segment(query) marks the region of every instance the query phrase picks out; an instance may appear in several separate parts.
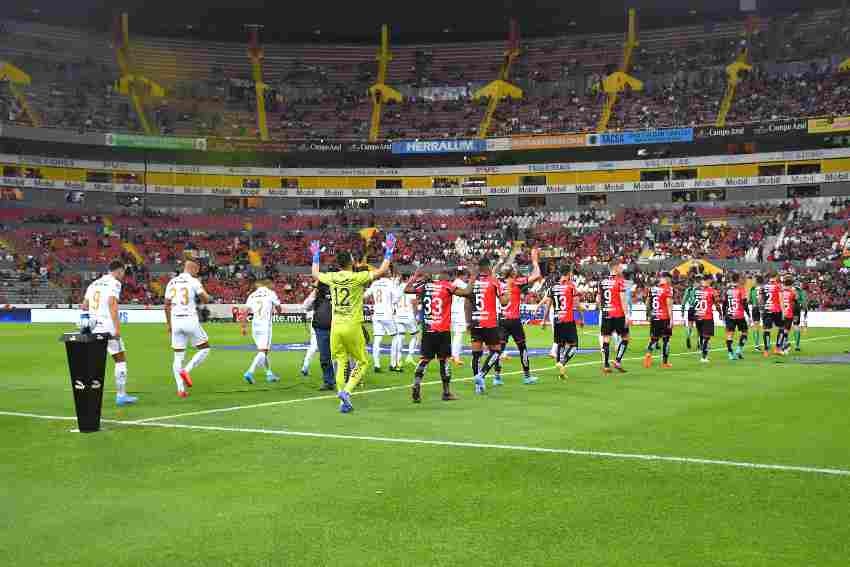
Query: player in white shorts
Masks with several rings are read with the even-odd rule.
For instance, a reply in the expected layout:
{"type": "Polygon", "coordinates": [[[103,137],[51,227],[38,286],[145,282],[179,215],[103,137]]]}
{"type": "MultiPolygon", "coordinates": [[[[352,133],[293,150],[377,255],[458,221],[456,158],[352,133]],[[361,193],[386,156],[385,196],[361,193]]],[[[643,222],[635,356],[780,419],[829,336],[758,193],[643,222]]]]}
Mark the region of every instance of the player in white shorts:
{"type": "Polygon", "coordinates": [[[408,352],[406,363],[412,365],[416,364],[413,356],[417,354],[419,326],[417,320],[417,299],[414,294],[404,294],[405,282],[399,277],[396,281],[398,301],[395,308],[395,321],[397,333],[393,341],[391,351],[391,366],[401,371],[405,336],[409,337],[408,352]]]}
{"type": "MultiPolygon", "coordinates": [[[[451,353],[453,363],[457,366],[461,366],[463,363],[461,356],[464,340],[467,329],[466,298],[459,296],[455,296],[452,301],[451,316],[451,332],[452,336],[451,353]]],[[[468,285],[467,280],[468,277],[466,271],[458,269],[458,277],[453,281],[453,286],[459,289],[466,289],[468,285]]]]}
{"type": "Polygon", "coordinates": [[[272,344],[273,316],[281,312],[281,303],[276,293],[271,287],[271,283],[267,280],[259,280],[256,285],[256,289],[249,296],[246,301],[246,305],[252,325],[252,337],[257,348],[257,352],[249,368],[243,376],[247,383],[254,384],[254,373],[257,368],[265,366],[267,383],[279,382],[279,377],[273,373],[269,358],[269,352],[272,344]]]}
{"type": "Polygon", "coordinates": [[[186,260],[184,268],[184,272],[171,280],[166,287],[165,296],[166,321],[171,340],[174,356],[172,368],[179,398],[189,397],[185,387],[192,387],[193,383],[189,373],[207,359],[210,349],[208,336],[200,324],[197,311],[197,303],[208,303],[210,298],[197,278],[200,266],[192,260],[186,260]],[[183,363],[187,346],[190,342],[197,351],[184,369],[183,363]]]}
{"type": "MultiPolygon", "coordinates": [[[[395,282],[389,277],[384,277],[374,281],[364,294],[364,298],[371,298],[373,303],[372,323],[373,327],[373,347],[372,352],[375,373],[381,373],[380,355],[381,345],[384,336],[396,337],[397,331],[394,318],[395,306],[398,300],[398,288],[395,282]]],[[[390,371],[396,371],[396,367],[391,364],[390,371]]]]}
{"type": "Polygon", "coordinates": [[[113,359],[116,388],[116,405],[121,406],[133,404],[139,400],[135,397],[126,394],[127,366],[124,343],[120,331],[119,303],[123,279],[125,274],[124,264],[116,259],[109,264],[109,272],[93,282],[87,288],[82,306],[83,314],[81,325],[84,331],[88,329],[95,333],[107,333],[112,336],[107,345],[107,351],[113,359]]]}
{"type": "Polygon", "coordinates": [[[318,352],[318,341],[315,330],[311,324],[313,319],[314,312],[311,307],[315,301],[316,291],[314,290],[303,303],[305,310],[305,324],[309,327],[310,337],[309,345],[304,355],[301,368],[301,375],[306,378],[309,374],[309,368],[312,360],[318,352]]]}

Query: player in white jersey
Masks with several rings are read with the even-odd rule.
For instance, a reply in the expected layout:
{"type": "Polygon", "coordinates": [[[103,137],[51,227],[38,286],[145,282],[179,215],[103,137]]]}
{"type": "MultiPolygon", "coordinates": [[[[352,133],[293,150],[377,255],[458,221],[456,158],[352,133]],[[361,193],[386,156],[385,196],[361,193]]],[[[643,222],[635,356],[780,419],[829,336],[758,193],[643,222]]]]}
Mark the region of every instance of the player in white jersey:
{"type": "Polygon", "coordinates": [[[312,325],[314,313],[312,306],[315,301],[317,291],[314,290],[302,304],[305,309],[305,324],[309,327],[310,337],[310,341],[302,362],[301,373],[303,377],[308,377],[310,364],[315,355],[318,353],[318,340],[315,330],[312,325]]]}
{"type": "Polygon", "coordinates": [[[252,337],[257,348],[257,352],[249,368],[243,376],[246,382],[254,385],[254,373],[257,368],[265,366],[267,383],[279,382],[279,377],[273,373],[269,358],[269,353],[272,343],[273,315],[281,313],[281,303],[276,293],[271,287],[271,282],[267,280],[259,280],[256,285],[256,289],[249,296],[246,301],[246,305],[252,325],[252,337]]]}
{"type": "MultiPolygon", "coordinates": [[[[459,296],[454,296],[451,309],[451,326],[452,340],[451,349],[452,361],[457,367],[463,364],[461,356],[464,339],[467,329],[466,298],[459,296]]],[[[466,289],[468,285],[468,277],[466,271],[458,270],[458,276],[453,283],[454,287],[460,289],[466,289]]]]}
{"type": "MultiPolygon", "coordinates": [[[[398,287],[391,277],[384,277],[374,281],[364,294],[364,298],[371,298],[373,303],[372,323],[373,327],[373,347],[372,352],[375,373],[381,373],[380,355],[381,345],[384,336],[396,337],[397,331],[394,318],[395,307],[398,300],[398,287]]],[[[391,364],[390,371],[396,371],[396,367],[391,364]]]]}
{"type": "Polygon", "coordinates": [[[209,354],[210,347],[208,337],[200,323],[197,311],[197,303],[208,303],[210,298],[197,278],[200,266],[190,259],[185,262],[184,272],[171,280],[166,287],[165,300],[166,321],[171,340],[174,356],[172,368],[179,398],[189,397],[185,387],[192,387],[191,371],[205,361],[209,354]],[[196,352],[184,369],[185,351],[190,341],[196,352]]]}
{"type": "Polygon", "coordinates": [[[401,371],[405,336],[409,337],[408,352],[406,363],[410,365],[415,365],[414,356],[417,352],[419,341],[418,337],[419,327],[417,317],[418,302],[415,294],[404,294],[406,284],[400,276],[396,281],[398,302],[395,307],[395,321],[397,333],[393,341],[391,349],[391,366],[401,371]]]}
{"type": "Polygon", "coordinates": [[[133,404],[139,400],[135,397],[126,394],[127,366],[125,349],[122,337],[119,313],[119,303],[122,283],[125,273],[125,268],[122,262],[116,260],[109,263],[109,272],[93,282],[87,288],[82,306],[83,314],[81,322],[84,330],[89,329],[95,333],[107,333],[112,336],[107,345],[107,352],[113,357],[116,388],[116,405],[121,406],[133,404]]]}

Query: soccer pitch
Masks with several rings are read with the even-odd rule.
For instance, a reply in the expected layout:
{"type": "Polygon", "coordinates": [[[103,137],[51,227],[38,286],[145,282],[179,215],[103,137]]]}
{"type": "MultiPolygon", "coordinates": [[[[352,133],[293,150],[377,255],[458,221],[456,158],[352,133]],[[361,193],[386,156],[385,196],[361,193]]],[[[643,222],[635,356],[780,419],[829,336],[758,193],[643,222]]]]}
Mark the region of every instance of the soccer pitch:
{"type": "MultiPolygon", "coordinates": [[[[800,354],[764,359],[747,346],[745,361],[728,361],[720,328],[712,344],[711,364],[700,365],[696,353],[685,353],[683,329],[674,330],[672,370],[641,367],[647,329],[637,328],[626,358],[627,374],[600,375],[598,353],[578,355],[570,365],[568,381],[560,382],[548,356],[531,359],[539,385],[523,386],[516,356],[505,364],[506,385],[474,397],[468,366],[454,371],[456,402],[440,402],[436,363],[430,366],[421,406],[409,402],[411,373],[368,375],[366,387],[354,396],[355,413],[341,416],[336,398],[318,390],[321,369],[315,359],[309,379],[300,376],[301,352],[274,352],[272,363],[281,383],[248,385],[241,378],[252,352],[216,348],[250,343],[234,325],[206,325],[214,349],[207,363],[195,371],[191,398],[176,398],[165,326],[126,325],[130,393],[141,397],[138,407],[115,408],[111,361],[107,371],[103,432],[86,435],[70,432],[76,426],[63,346],[56,339],[68,327],[49,325],[0,325],[3,368],[0,383],[0,557],[9,566],[62,565],[415,565],[847,565],[850,554],[850,440],[850,366],[797,364],[797,358],[843,352],[850,346],[850,330],[808,330],[800,354]]],[[[304,342],[308,336],[303,326],[277,325],[274,343],[304,342]]],[[[529,329],[531,346],[548,348],[550,330],[529,329]]],[[[597,347],[595,328],[582,334],[583,348],[597,347]]]]}

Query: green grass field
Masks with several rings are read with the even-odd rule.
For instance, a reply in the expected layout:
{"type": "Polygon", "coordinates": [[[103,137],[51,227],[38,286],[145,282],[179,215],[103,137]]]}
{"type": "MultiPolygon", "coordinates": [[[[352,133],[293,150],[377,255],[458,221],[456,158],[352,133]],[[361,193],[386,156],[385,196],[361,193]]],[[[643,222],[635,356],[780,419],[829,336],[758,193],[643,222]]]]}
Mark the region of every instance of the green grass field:
{"type": "MultiPolygon", "coordinates": [[[[441,403],[437,384],[425,386],[423,405],[411,405],[407,386],[413,373],[369,375],[367,387],[354,398],[355,414],[339,415],[336,400],[318,392],[320,370],[316,360],[309,380],[298,375],[301,353],[274,353],[273,363],[282,383],[248,386],[240,378],[252,354],[218,349],[193,375],[196,384],[188,400],[175,397],[168,338],[163,327],[126,326],[131,393],[141,397],[138,407],[116,409],[109,363],[102,433],[74,434],[73,406],[59,326],[2,325],[0,331],[3,367],[0,387],[0,562],[10,566],[63,565],[287,565],[561,565],[848,565],[850,561],[850,366],[794,364],[794,357],[763,359],[748,348],[745,361],[731,362],[718,350],[707,367],[684,350],[682,329],[675,330],[673,370],[643,369],[639,360],[646,343],[646,330],[636,331],[625,375],[601,376],[596,354],[574,358],[568,383],[560,383],[548,357],[533,358],[539,385],[522,386],[516,357],[506,364],[507,385],[474,397],[468,367],[455,371],[457,402],[441,403]]],[[[802,356],[842,352],[850,346],[850,330],[810,330],[804,337],[802,356]]],[[[207,325],[214,346],[246,343],[235,325],[207,325]]],[[[280,326],[274,331],[276,343],[305,341],[303,326],[280,326]]],[[[533,345],[549,346],[548,332],[530,331],[533,345]]],[[[587,330],[585,346],[596,345],[596,338],[587,330]]],[[[719,334],[711,347],[724,348],[719,334]]],[[[437,380],[436,364],[426,380],[437,380]]]]}

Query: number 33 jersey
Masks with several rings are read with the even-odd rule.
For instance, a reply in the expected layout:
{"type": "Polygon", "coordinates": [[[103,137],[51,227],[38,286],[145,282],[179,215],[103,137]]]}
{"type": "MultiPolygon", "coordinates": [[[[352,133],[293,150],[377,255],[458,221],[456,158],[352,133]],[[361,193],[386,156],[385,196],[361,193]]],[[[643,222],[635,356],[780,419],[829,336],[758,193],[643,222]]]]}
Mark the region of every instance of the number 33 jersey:
{"type": "Polygon", "coordinates": [[[416,292],[419,297],[422,308],[422,318],[423,332],[432,333],[446,332],[451,331],[453,294],[456,288],[452,282],[442,281],[430,282],[421,284],[416,288],[416,292]]]}

